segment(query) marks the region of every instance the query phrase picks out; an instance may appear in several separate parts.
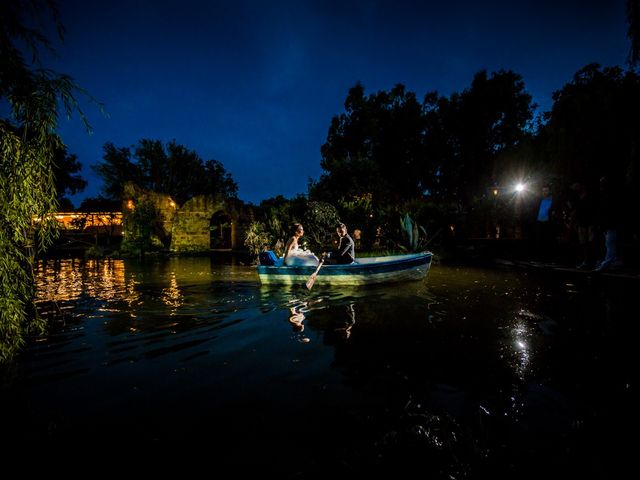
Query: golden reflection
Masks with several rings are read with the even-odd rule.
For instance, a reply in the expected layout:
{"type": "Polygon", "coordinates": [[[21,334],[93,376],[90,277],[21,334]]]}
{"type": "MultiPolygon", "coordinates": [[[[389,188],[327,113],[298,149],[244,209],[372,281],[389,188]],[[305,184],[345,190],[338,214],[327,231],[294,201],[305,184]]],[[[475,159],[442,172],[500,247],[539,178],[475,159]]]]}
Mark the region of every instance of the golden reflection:
{"type": "Polygon", "coordinates": [[[295,307],[291,307],[290,312],[291,314],[289,318],[289,322],[294,326],[294,331],[298,331],[300,332],[304,331],[304,326],[303,322],[305,318],[304,313],[297,311],[295,307]]]}
{"type": "Polygon", "coordinates": [[[121,299],[131,303],[137,300],[139,296],[134,287],[135,282],[125,280],[126,276],[124,260],[105,259],[97,260],[90,260],[67,259],[63,260],[44,260],[36,262],[34,269],[36,284],[37,301],[71,301],[76,300],[82,296],[88,296],[103,300],[121,299]]]}
{"type": "MultiPolygon", "coordinates": [[[[135,279],[131,274],[126,280],[126,286],[124,299],[130,306],[140,298],[140,295],[136,289],[136,287],[140,282],[135,280],[135,279]]],[[[135,320],[135,315],[132,314],[133,319],[135,320]]]]}
{"type": "Polygon", "coordinates": [[[163,289],[161,298],[164,303],[168,306],[172,308],[171,315],[175,315],[176,311],[183,303],[183,296],[177,282],[175,271],[171,271],[170,277],[169,286],[163,289]]]}

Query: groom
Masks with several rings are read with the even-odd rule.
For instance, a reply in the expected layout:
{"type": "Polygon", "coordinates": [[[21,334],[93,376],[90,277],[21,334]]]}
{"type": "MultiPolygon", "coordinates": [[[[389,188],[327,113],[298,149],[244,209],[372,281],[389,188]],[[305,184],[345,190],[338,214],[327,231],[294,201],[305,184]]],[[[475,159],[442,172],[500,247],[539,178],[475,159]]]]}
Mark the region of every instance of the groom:
{"type": "Polygon", "coordinates": [[[355,259],[355,247],[353,239],[348,235],[346,226],[343,222],[337,225],[336,231],[340,239],[337,250],[323,254],[322,259],[324,263],[328,265],[337,264],[351,264],[355,259]]]}

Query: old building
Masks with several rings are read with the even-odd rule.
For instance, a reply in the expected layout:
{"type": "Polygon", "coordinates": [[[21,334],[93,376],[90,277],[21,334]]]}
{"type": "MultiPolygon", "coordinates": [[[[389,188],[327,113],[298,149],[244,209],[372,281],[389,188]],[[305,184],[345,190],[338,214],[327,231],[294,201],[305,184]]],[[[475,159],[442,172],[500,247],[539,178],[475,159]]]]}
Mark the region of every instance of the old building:
{"type": "Polygon", "coordinates": [[[134,215],[135,209],[143,205],[154,213],[145,220],[151,223],[151,242],[155,247],[168,249],[174,252],[207,252],[213,250],[233,250],[242,248],[241,237],[244,213],[240,201],[221,199],[208,195],[194,197],[179,206],[167,195],[142,189],[131,183],[127,183],[124,188],[123,201],[123,215],[125,226],[125,241],[127,234],[135,235],[139,225],[134,224],[141,221],[134,215]]]}

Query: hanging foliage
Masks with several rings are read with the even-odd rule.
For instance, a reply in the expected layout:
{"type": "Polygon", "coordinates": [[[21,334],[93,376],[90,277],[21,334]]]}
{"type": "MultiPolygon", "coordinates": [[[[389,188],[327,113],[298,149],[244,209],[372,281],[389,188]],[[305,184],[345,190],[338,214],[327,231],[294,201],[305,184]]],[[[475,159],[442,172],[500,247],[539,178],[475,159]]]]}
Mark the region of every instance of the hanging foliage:
{"type": "Polygon", "coordinates": [[[24,342],[26,335],[42,332],[44,326],[34,307],[33,259],[36,252],[44,250],[53,240],[57,234],[54,214],[57,208],[53,161],[55,151],[64,147],[56,132],[59,110],[69,115],[76,110],[85,121],[75,95],[85,92],[68,76],[57,74],[41,67],[38,58],[38,47],[51,48],[49,42],[41,33],[26,26],[32,20],[41,16],[42,12],[49,11],[62,33],[54,7],[48,2],[18,1],[0,3],[0,100],[9,106],[9,116],[0,120],[0,234],[0,364],[10,359],[24,342]],[[31,60],[27,61],[18,45],[29,47],[31,60]]]}

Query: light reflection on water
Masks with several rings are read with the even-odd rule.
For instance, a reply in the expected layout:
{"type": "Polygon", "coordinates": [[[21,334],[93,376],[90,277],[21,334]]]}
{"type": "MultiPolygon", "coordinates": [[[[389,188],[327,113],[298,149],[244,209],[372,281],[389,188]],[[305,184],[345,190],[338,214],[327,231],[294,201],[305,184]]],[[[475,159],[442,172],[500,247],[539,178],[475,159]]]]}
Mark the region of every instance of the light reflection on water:
{"type": "MultiPolygon", "coordinates": [[[[65,260],[41,262],[36,269],[39,301],[57,306],[49,337],[28,347],[20,361],[20,376],[13,394],[33,405],[30,437],[45,439],[55,418],[68,418],[59,435],[82,433],[89,418],[102,436],[119,427],[132,430],[132,440],[169,441],[174,435],[195,436],[214,426],[228,436],[230,453],[242,436],[282,447],[285,439],[273,438],[273,431],[282,431],[284,437],[300,436],[321,450],[327,437],[340,444],[338,450],[370,461],[372,470],[384,459],[409,465],[430,450],[435,456],[431,469],[458,477],[474,472],[490,473],[508,457],[501,469],[535,464],[537,448],[523,432],[559,452],[564,448],[548,432],[583,442],[571,425],[584,424],[585,405],[576,382],[573,358],[591,361],[591,353],[580,349],[586,342],[567,343],[568,332],[589,338],[602,313],[618,318],[607,297],[584,294],[577,282],[553,284],[505,270],[435,266],[425,282],[337,290],[322,288],[320,278],[311,293],[302,286],[285,287],[261,286],[252,267],[218,264],[206,257],[149,260],[144,262],[117,260],[65,260]],[[304,430],[294,419],[302,415],[309,420],[304,430]],[[523,440],[533,454],[520,454],[523,440]],[[108,411],[113,424],[98,420],[108,411]],[[250,406],[239,414],[234,405],[250,406]],[[553,297],[563,291],[569,297],[553,297]]],[[[286,468],[306,469],[311,453],[288,444],[301,460],[286,468]]],[[[366,471],[362,464],[334,453],[335,463],[366,471]]]]}
{"type": "Polygon", "coordinates": [[[76,300],[83,295],[102,300],[107,300],[115,298],[127,299],[131,295],[135,298],[134,278],[129,277],[129,285],[125,276],[125,266],[123,260],[89,260],[85,261],[75,260],[60,260],[62,261],[38,262],[35,272],[38,287],[37,294],[38,300],[47,301],[69,301],[76,300]]]}

